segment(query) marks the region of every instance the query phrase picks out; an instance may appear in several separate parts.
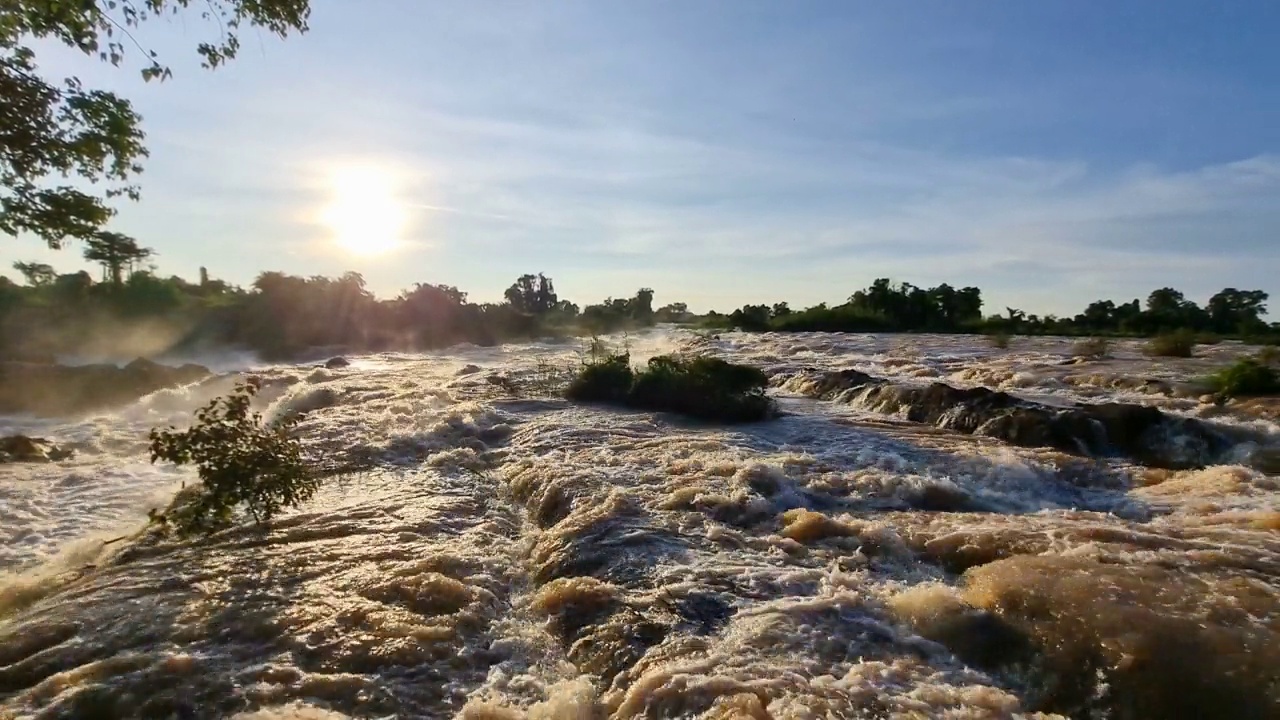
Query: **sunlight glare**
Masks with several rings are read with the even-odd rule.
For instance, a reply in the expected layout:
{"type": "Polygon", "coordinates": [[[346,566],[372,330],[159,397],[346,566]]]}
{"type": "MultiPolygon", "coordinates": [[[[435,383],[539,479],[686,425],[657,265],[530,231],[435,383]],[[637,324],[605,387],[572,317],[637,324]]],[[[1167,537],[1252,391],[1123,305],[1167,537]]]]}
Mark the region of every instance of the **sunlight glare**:
{"type": "Polygon", "coordinates": [[[348,252],[365,256],[381,254],[395,249],[400,243],[406,215],[405,208],[397,197],[397,188],[390,172],[371,166],[351,166],[338,169],[331,176],[329,201],[323,213],[323,221],[330,230],[335,243],[348,252]]]}

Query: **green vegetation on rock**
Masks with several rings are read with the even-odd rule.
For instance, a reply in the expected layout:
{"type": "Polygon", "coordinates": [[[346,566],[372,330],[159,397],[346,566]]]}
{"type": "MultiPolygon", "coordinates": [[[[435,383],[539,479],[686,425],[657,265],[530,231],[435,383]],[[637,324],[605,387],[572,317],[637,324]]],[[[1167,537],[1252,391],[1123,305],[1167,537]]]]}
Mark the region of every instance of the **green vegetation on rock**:
{"type": "Polygon", "coordinates": [[[1208,378],[1208,383],[1220,396],[1230,398],[1266,395],[1280,393],[1280,375],[1264,362],[1256,358],[1242,358],[1230,366],[1221,370],[1208,378]]]}
{"type": "Polygon", "coordinates": [[[717,358],[701,356],[691,358],[669,355],[653,357],[644,368],[632,369],[629,355],[617,353],[586,364],[566,390],[566,397],[574,401],[606,403],[638,409],[672,412],[704,420],[729,423],[751,422],[766,419],[775,413],[775,405],[765,392],[768,382],[764,373],[757,368],[727,362],[717,358]]]}
{"type": "Polygon", "coordinates": [[[1196,340],[1194,334],[1186,331],[1179,331],[1154,337],[1147,343],[1144,349],[1147,355],[1154,357],[1168,357],[1189,358],[1193,356],[1196,340]]]}
{"type": "Polygon", "coordinates": [[[1076,357],[1091,359],[1101,359],[1108,355],[1110,348],[1110,343],[1106,338],[1098,337],[1082,340],[1074,344],[1072,348],[1071,354],[1076,357]]]}
{"type": "Polygon", "coordinates": [[[152,521],[183,536],[214,531],[231,523],[237,509],[245,511],[258,523],[267,522],[284,508],[296,506],[310,498],[319,487],[319,479],[303,458],[300,443],[291,433],[298,416],[290,415],[269,423],[249,407],[260,386],[255,380],[238,385],[230,396],[217,398],[196,413],[196,423],[186,430],[151,430],[150,453],[152,463],[163,460],[178,465],[195,465],[202,485],[181,491],[172,505],[163,513],[151,511],[152,521]]]}

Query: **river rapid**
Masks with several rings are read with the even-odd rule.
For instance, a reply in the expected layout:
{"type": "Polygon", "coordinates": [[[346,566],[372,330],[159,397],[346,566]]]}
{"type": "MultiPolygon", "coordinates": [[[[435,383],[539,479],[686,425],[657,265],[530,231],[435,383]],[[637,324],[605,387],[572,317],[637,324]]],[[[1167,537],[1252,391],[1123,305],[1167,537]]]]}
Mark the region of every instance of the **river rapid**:
{"type": "Polygon", "coordinates": [[[71,421],[0,418],[0,435],[26,433],[77,449],[73,460],[0,467],[0,718],[469,718],[475,720],[627,718],[809,719],[844,718],[1280,718],[1280,479],[1263,459],[1280,451],[1280,426],[1170,390],[1251,349],[1223,343],[1186,360],[1146,359],[1135,342],[1114,343],[1110,359],[1071,365],[1069,340],[1015,338],[1007,351],[973,337],[731,333],[715,336],[661,329],[623,339],[636,361],[671,351],[703,352],[761,367],[774,377],[782,418],[758,424],[713,428],[663,415],[574,405],[553,396],[554,379],[581,359],[578,341],[356,357],[350,367],[259,366],[264,413],[306,412],[299,428],[309,456],[333,473],[313,500],[266,528],[241,526],[192,542],[126,539],[193,474],[147,463],[146,430],[190,421],[192,410],[232,387],[234,375],[154,394],[114,413],[71,421]],[[991,387],[1046,404],[1121,402],[1156,406],[1174,416],[1202,419],[1234,440],[1230,450],[1203,469],[1170,470],[959,433],[845,402],[812,399],[800,392],[805,374],[846,368],[903,383],[991,387]]]}

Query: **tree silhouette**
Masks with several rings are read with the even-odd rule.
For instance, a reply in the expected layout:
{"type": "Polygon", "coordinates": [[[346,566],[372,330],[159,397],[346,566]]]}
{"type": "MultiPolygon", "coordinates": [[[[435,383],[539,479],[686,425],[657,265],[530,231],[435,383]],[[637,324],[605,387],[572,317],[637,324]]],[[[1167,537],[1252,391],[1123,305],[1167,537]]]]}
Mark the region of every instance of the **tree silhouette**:
{"type": "Polygon", "coordinates": [[[508,304],[517,311],[530,315],[545,315],[557,306],[558,300],[552,280],[541,273],[537,275],[527,274],[521,276],[505,291],[504,296],[508,304]]]}
{"type": "Polygon", "coordinates": [[[138,262],[152,256],[154,252],[148,248],[140,247],[134,239],[120,233],[101,231],[85,242],[87,246],[84,252],[84,259],[102,265],[104,280],[109,279],[115,287],[119,288],[123,283],[125,270],[132,274],[138,262]]]}
{"type": "Polygon", "coordinates": [[[23,275],[28,285],[35,287],[43,287],[52,284],[56,278],[56,273],[50,265],[42,263],[31,263],[18,261],[13,264],[14,269],[23,275]]]}

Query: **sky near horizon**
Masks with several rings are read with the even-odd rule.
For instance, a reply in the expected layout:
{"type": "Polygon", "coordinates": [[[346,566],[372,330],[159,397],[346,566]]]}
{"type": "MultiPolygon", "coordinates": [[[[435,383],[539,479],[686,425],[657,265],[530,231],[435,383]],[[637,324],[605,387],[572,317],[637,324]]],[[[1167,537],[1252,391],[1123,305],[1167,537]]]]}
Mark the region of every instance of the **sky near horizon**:
{"type": "MultiPolygon", "coordinates": [[[[420,281],[456,285],[479,301],[494,300],[521,272],[546,272],[562,296],[582,304],[652,286],[659,304],[683,300],[696,310],[729,310],[748,302],[836,303],[878,278],[982,287],[988,313],[1012,306],[1036,313],[1074,314],[1095,298],[1125,301],[1171,285],[1201,303],[1223,286],[1267,290],[1280,303],[1280,3],[1151,1],[944,2],[561,0],[554,2],[312,1],[311,32],[284,41],[250,30],[236,62],[214,72],[199,70],[193,46],[218,31],[195,18],[153,23],[137,35],[175,70],[170,82],[143,84],[135,62],[118,70],[46,43],[37,46],[42,69],[126,94],[143,116],[150,149],[139,203],[124,203],[112,227],[155,249],[160,273],[195,278],[199,269],[244,286],[265,269],[308,275],[359,271],[382,298],[420,281]]],[[[62,272],[83,268],[78,244],[54,252],[28,236],[0,243],[1,273],[17,259],[49,262],[62,272]]]]}

